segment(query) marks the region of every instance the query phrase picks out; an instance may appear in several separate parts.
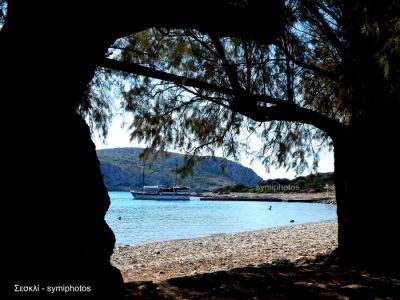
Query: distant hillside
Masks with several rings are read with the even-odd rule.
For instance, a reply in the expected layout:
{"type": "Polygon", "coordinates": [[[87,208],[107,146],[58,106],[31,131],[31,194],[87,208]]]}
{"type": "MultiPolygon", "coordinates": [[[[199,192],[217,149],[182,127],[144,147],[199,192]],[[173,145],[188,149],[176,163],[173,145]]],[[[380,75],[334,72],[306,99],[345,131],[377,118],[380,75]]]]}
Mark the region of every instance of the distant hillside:
{"type": "MultiPolygon", "coordinates": [[[[199,191],[212,190],[226,186],[240,183],[249,186],[255,186],[262,178],[257,175],[253,170],[232,161],[216,157],[205,157],[202,161],[194,167],[193,174],[184,178],[178,177],[177,183],[183,185],[187,185],[191,187],[193,191],[199,191]],[[224,171],[221,170],[221,163],[224,162],[224,171]]],[[[97,150],[97,154],[101,164],[101,169],[103,173],[106,186],[109,191],[126,191],[133,187],[142,187],[142,181],[143,161],[138,158],[144,149],[140,148],[115,148],[113,149],[107,149],[97,150]]],[[[175,153],[170,153],[166,156],[159,156],[155,162],[146,162],[145,169],[145,185],[173,185],[175,182],[175,174],[176,166],[182,167],[184,160],[184,155],[175,153]]]]}

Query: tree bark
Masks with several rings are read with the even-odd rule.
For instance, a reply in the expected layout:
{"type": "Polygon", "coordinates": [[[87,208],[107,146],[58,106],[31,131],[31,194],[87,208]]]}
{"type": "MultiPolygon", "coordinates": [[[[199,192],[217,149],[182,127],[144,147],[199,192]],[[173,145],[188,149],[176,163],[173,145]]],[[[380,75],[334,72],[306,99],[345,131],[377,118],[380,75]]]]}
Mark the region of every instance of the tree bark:
{"type": "MultiPolygon", "coordinates": [[[[342,49],[342,70],[343,74],[338,83],[347,106],[351,113],[351,123],[348,127],[348,132],[334,139],[335,149],[335,169],[339,225],[339,252],[345,261],[376,269],[400,271],[400,247],[397,241],[399,227],[396,189],[398,184],[398,151],[394,141],[398,134],[398,82],[385,76],[383,66],[379,61],[379,56],[384,46],[392,37],[388,29],[391,25],[383,20],[390,19],[390,9],[386,6],[374,6],[372,2],[361,3],[345,2],[343,6],[343,28],[346,40],[346,48],[342,49]],[[374,38],[362,29],[377,20],[382,20],[379,24],[379,39],[374,38]]],[[[397,57],[394,50],[390,55],[397,57]]]]}
{"type": "Polygon", "coordinates": [[[368,120],[363,124],[359,124],[350,129],[347,135],[342,136],[334,141],[335,175],[337,207],[339,226],[339,254],[343,262],[377,270],[399,272],[400,260],[399,256],[400,250],[397,237],[400,230],[395,191],[397,183],[395,174],[399,170],[395,167],[397,159],[396,149],[393,144],[394,129],[393,114],[387,111],[384,117],[379,118],[379,109],[376,109],[375,122],[368,120]]]}
{"type": "Polygon", "coordinates": [[[77,114],[76,107],[93,75],[98,59],[103,56],[112,40],[101,26],[101,16],[78,10],[73,17],[63,11],[50,11],[39,2],[33,3],[10,2],[7,22],[0,36],[0,75],[2,112],[1,127],[3,132],[4,158],[2,189],[2,245],[3,251],[2,278],[6,278],[6,291],[12,296],[22,296],[15,292],[15,285],[29,285],[38,284],[45,289],[32,296],[48,296],[47,287],[72,286],[85,290],[80,292],[60,293],[64,296],[118,299],[122,296],[123,282],[120,272],[109,263],[116,239],[104,219],[110,203],[88,127],[82,117],[77,114]]]}

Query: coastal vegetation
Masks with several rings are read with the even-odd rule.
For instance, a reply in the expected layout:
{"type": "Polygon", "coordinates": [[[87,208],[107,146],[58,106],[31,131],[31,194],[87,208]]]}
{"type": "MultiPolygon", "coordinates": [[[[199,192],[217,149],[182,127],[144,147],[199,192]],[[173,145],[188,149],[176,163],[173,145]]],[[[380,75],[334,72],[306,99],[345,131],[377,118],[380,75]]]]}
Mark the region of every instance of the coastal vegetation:
{"type": "Polygon", "coordinates": [[[255,192],[289,192],[287,193],[296,192],[325,192],[330,189],[334,189],[334,175],[331,171],[326,173],[318,173],[312,174],[305,176],[299,176],[293,179],[281,178],[264,180],[258,183],[257,187],[255,188],[255,192]]]}
{"type": "Polygon", "coordinates": [[[246,186],[245,184],[241,183],[217,189],[213,192],[220,193],[233,193],[237,192],[242,193],[246,192],[253,193],[300,193],[325,192],[334,190],[334,177],[332,172],[325,173],[318,173],[305,176],[299,176],[293,179],[281,178],[262,180],[255,186],[246,186]]]}

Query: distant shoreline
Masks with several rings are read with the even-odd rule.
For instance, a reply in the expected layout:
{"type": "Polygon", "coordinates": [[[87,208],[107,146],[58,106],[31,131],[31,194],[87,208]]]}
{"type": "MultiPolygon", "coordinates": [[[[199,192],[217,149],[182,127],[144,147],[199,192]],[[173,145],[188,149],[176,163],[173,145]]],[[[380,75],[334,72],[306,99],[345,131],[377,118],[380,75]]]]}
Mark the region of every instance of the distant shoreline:
{"type": "Polygon", "coordinates": [[[203,193],[199,193],[198,196],[203,201],[258,201],[281,202],[296,202],[317,203],[336,204],[336,199],[334,193],[293,193],[252,193],[248,192],[242,193],[233,193],[233,192],[224,194],[218,193],[208,192],[203,193]]]}

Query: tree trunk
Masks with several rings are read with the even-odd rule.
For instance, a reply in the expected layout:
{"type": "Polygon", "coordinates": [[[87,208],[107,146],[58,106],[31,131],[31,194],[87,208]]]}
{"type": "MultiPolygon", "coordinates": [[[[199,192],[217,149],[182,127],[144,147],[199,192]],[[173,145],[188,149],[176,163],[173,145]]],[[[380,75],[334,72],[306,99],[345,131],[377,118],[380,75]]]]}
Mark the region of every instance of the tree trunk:
{"type": "MultiPolygon", "coordinates": [[[[109,205],[109,201],[88,127],[76,112],[76,108],[99,62],[112,42],[123,34],[133,33],[154,25],[172,27],[194,27],[213,33],[250,35],[268,41],[273,39],[282,30],[283,6],[281,1],[267,2],[260,11],[256,6],[247,11],[251,15],[257,15],[251,22],[237,23],[238,17],[248,19],[237,9],[228,9],[229,14],[225,14],[229,1],[213,6],[215,1],[197,1],[198,8],[182,14],[177,8],[183,7],[180,1],[159,2],[133,1],[117,1],[111,4],[94,1],[10,1],[8,3],[7,20],[0,34],[0,92],[3,116],[0,126],[3,130],[2,143],[5,147],[2,188],[3,198],[2,237],[5,263],[2,270],[9,293],[15,296],[14,285],[40,284],[89,286],[92,295],[98,298],[117,299],[121,292],[122,280],[118,271],[110,265],[109,259],[115,242],[113,234],[104,221],[104,217],[109,205]],[[138,12],[150,12],[145,19],[134,22],[138,12]],[[204,14],[215,14],[215,22],[205,21],[204,14]],[[224,22],[220,22],[218,18],[223,12],[224,22]],[[270,30],[256,30],[264,27],[270,30]]],[[[70,297],[78,296],[71,292],[70,297]]]]}
{"type": "Polygon", "coordinates": [[[75,287],[73,292],[59,294],[73,297],[88,296],[117,299],[122,295],[123,284],[121,274],[109,263],[115,241],[113,233],[104,220],[110,201],[104,185],[94,145],[91,140],[89,129],[84,120],[76,113],[76,106],[93,74],[99,58],[103,57],[111,40],[97,23],[101,17],[80,10],[76,6],[73,16],[62,11],[52,11],[40,6],[40,2],[16,2],[10,2],[7,23],[0,35],[0,92],[3,116],[1,120],[3,153],[2,214],[2,269],[2,278],[6,278],[6,289],[11,296],[22,296],[15,292],[15,285],[29,285],[38,284],[44,289],[32,295],[48,296],[47,287],[75,287]]]}
{"type": "MultiPolygon", "coordinates": [[[[399,271],[400,247],[397,240],[399,227],[397,201],[398,197],[395,193],[397,183],[398,162],[398,151],[393,138],[398,137],[398,82],[386,76],[382,64],[379,60],[381,53],[385,51],[385,43],[392,38],[389,24],[384,21],[391,16],[389,7],[380,5],[378,9],[373,9],[372,2],[348,1],[343,4],[343,29],[346,41],[341,68],[343,72],[338,84],[343,102],[351,113],[351,120],[346,135],[334,138],[335,154],[335,174],[338,208],[339,230],[339,253],[345,261],[376,269],[399,271]],[[371,24],[379,24],[379,39],[364,30],[371,24]]],[[[394,50],[389,56],[396,57],[394,50]]],[[[394,60],[390,67],[395,68],[394,60]]],[[[392,76],[397,73],[391,69],[392,76]]]]}
{"type": "Polygon", "coordinates": [[[380,113],[377,108],[374,120],[368,120],[364,123],[354,127],[350,130],[348,135],[334,141],[335,151],[335,171],[336,191],[339,226],[339,255],[345,262],[384,271],[398,271],[400,265],[398,237],[399,225],[397,198],[393,195],[397,184],[395,175],[398,169],[393,167],[398,158],[393,144],[394,130],[394,119],[391,112],[387,111],[385,117],[379,118],[380,113]]]}

